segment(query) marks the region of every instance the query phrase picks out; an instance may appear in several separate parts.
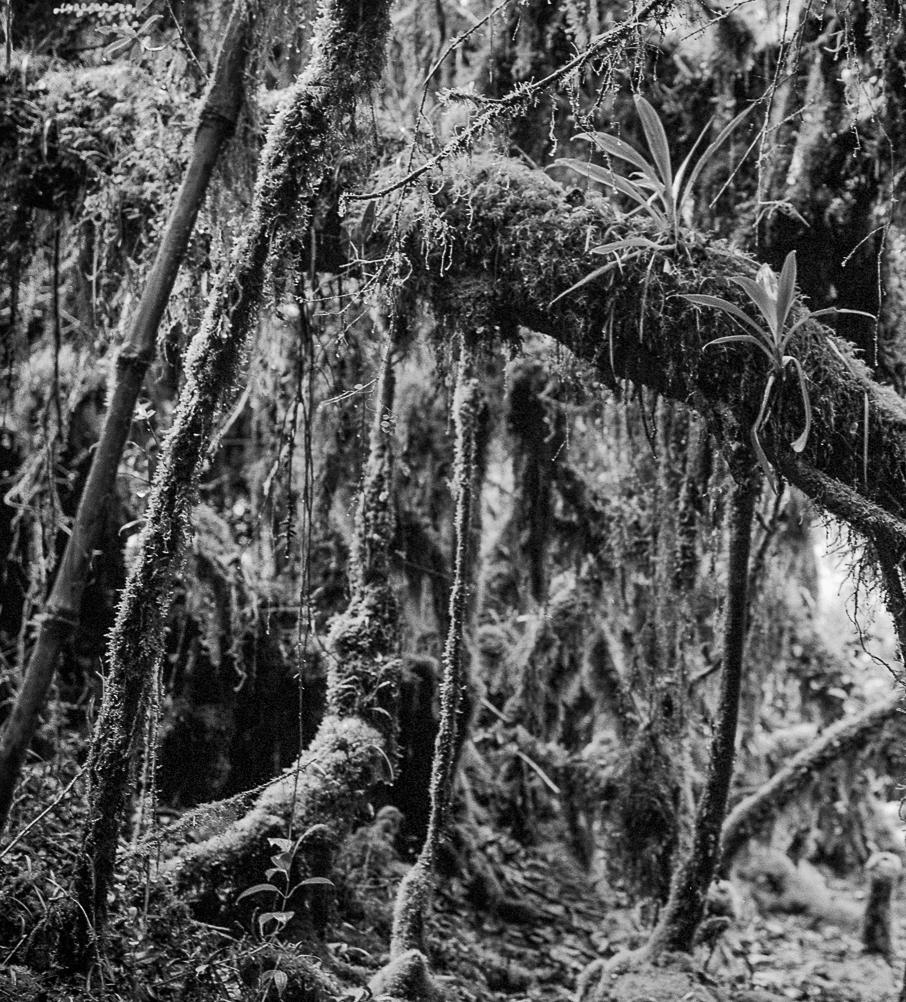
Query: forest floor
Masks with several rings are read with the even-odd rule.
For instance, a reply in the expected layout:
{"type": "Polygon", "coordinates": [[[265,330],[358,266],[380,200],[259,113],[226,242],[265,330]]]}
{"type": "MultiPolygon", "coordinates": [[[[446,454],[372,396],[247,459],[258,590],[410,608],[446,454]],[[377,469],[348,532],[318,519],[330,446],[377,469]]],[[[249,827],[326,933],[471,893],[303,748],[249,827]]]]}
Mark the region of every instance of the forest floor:
{"type": "MultiPolygon", "coordinates": [[[[244,927],[204,925],[177,907],[136,904],[143,876],[125,877],[133,891],[118,890],[111,936],[118,944],[100,976],[64,977],[42,962],[28,935],[29,926],[55,892],[62,893],[66,858],[73,856],[78,825],[48,815],[2,861],[12,892],[0,901],[0,917],[9,941],[0,943],[0,1002],[228,1002],[368,1002],[367,982],[386,962],[395,890],[407,866],[395,849],[395,832],[386,823],[386,810],[348,839],[335,864],[336,897],[324,938],[315,940],[292,922],[280,936],[260,936],[254,912],[244,927]],[[296,956],[326,972],[336,991],[276,991],[261,974],[275,958],[296,956]]],[[[577,862],[556,816],[521,843],[495,825],[461,820],[449,841],[426,939],[436,980],[450,1002],[563,1002],[574,998],[579,978],[589,963],[644,944],[651,917],[577,862]]],[[[867,891],[856,878],[838,879],[804,861],[795,865],[778,850],[763,850],[744,856],[733,881],[735,918],[717,942],[699,947],[684,978],[696,991],[676,993],[670,974],[654,972],[645,984],[615,984],[608,998],[618,1002],[762,1002],[785,999],[825,1002],[897,1002],[906,954],[906,908],[901,890],[895,899],[894,964],[862,952],[859,929],[867,891]]]]}

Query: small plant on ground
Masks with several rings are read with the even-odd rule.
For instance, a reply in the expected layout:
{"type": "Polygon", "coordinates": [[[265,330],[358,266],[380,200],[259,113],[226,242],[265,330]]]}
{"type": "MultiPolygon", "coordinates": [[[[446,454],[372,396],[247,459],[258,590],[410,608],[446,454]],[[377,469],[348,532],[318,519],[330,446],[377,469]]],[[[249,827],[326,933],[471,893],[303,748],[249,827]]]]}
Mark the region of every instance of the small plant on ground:
{"type": "Polygon", "coordinates": [[[618,174],[613,168],[571,158],[558,159],[553,166],[564,166],[589,179],[617,191],[635,203],[635,207],[620,217],[625,220],[639,214],[644,215],[655,230],[655,239],[639,236],[629,236],[592,248],[591,253],[602,255],[616,254],[614,260],[592,272],[558,296],[555,302],[625,262],[639,256],[646,250],[673,251],[679,243],[682,228],[691,228],[695,186],[702,172],[722,145],[752,109],[746,109],[731,120],[696,160],[695,155],[712,124],[708,122],[674,175],[666,131],[655,109],[643,96],[636,95],[634,99],[644,132],[651,159],[647,159],[639,150],[619,137],[606,133],[582,133],[577,138],[589,140],[611,160],[618,160],[638,169],[628,176],[618,174]]]}
{"type": "MultiPolygon", "coordinates": [[[[289,907],[292,896],[301,888],[334,887],[333,882],[324,877],[312,876],[292,883],[292,874],[296,857],[304,840],[313,829],[310,829],[297,839],[271,838],[267,842],[278,851],[271,858],[272,866],[265,871],[266,882],[256,884],[247,888],[237,896],[237,902],[257,894],[268,893],[273,895],[274,908],[257,914],[258,933],[265,942],[273,942],[297,913],[289,907]]],[[[287,974],[278,967],[261,973],[261,989],[265,988],[272,983],[278,995],[282,997],[288,982],[287,974]]]]}
{"type": "Polygon", "coordinates": [[[758,322],[733,303],[721,297],[698,294],[683,294],[682,298],[696,305],[720,310],[745,329],[746,333],[730,335],[711,340],[703,348],[732,343],[753,345],[765,355],[770,367],[757,418],[751,430],[751,439],[759,463],[776,494],[777,483],[760,441],[759,433],[769,418],[776,385],[781,384],[786,370],[791,368],[796,374],[804,412],[804,426],[800,435],[790,444],[795,453],[801,453],[807,445],[811,430],[812,413],[806,375],[799,359],[787,353],[793,335],[808,321],[830,314],[855,314],[875,319],[873,315],[863,311],[831,307],[808,312],[788,327],[787,323],[794,302],[797,270],[796,251],[791,251],[787,256],[779,277],[766,263],[760,267],[754,280],[746,275],[730,276],[729,280],[741,288],[758,310],[765,323],[758,322]]]}

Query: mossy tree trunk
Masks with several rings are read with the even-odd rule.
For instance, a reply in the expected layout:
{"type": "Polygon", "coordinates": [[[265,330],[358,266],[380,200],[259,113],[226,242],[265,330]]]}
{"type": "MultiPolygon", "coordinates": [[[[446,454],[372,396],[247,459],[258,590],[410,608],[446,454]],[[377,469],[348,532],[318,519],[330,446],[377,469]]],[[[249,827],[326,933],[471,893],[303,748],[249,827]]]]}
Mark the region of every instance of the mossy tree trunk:
{"type": "Polygon", "coordinates": [[[221,149],[234,128],[242,100],[242,82],[254,8],[253,0],[235,0],[209,85],[200,108],[192,154],[124,343],[116,359],[117,379],[86,482],[51,592],[39,621],[36,640],[13,707],[0,740],[0,831],[5,825],[19,773],[47,697],[59,652],[78,628],[83,597],[115,487],[119,464],[131,428],[134,409],[154,355],[157,333],[221,149]]]}
{"type": "Polygon", "coordinates": [[[480,388],[476,378],[473,336],[462,334],[454,404],[455,448],[453,487],[455,498],[455,543],[452,584],[449,601],[449,628],[443,655],[443,673],[440,696],[440,720],[435,744],[430,790],[431,805],[427,835],[417,860],[400,884],[394,910],[391,940],[391,964],[377,975],[372,984],[373,993],[411,996],[411,984],[399,983],[400,961],[407,973],[404,983],[412,979],[411,964],[419,968],[425,961],[413,955],[424,953],[423,928],[433,891],[437,854],[449,822],[458,732],[458,714],[465,682],[464,663],[464,627],[467,604],[472,492],[475,462],[480,388]]]}
{"type": "Polygon", "coordinates": [[[311,64],[290,91],[269,130],[249,217],[228,268],[221,275],[199,332],[194,337],[187,354],[185,383],[157,470],[135,563],[122,596],[108,651],[109,670],[89,760],[89,820],[75,876],[75,895],[85,922],[97,933],[105,923],[107,891],[112,877],[117,841],[128,800],[130,764],[161,659],[161,643],[174,579],[184,552],[197,479],[212,438],[216,416],[232,391],[241,366],[243,352],[256,321],[270,264],[288,250],[290,236],[297,238],[311,222],[313,202],[323,177],[350,144],[347,129],[357,103],[380,81],[389,22],[389,1],[362,4],[355,0],[332,0],[323,4],[314,29],[314,49],[311,64]]]}

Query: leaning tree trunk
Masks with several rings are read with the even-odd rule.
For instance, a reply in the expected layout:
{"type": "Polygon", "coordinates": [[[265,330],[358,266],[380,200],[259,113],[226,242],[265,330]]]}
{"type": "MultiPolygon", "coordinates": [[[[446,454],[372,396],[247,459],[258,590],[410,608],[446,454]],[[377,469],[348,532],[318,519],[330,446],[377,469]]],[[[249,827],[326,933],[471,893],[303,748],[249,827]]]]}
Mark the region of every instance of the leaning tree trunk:
{"type": "Polygon", "coordinates": [[[430,991],[424,952],[424,924],[433,892],[437,855],[449,821],[456,754],[458,724],[457,720],[464,684],[464,627],[468,589],[467,572],[478,415],[479,384],[474,371],[474,345],[468,335],[461,335],[454,406],[456,438],[453,483],[455,498],[455,544],[453,578],[449,601],[449,625],[443,657],[443,673],[440,696],[440,721],[435,743],[430,790],[431,807],[426,838],[416,862],[400,883],[394,908],[390,963],[375,976],[370,986],[374,995],[390,995],[418,1002],[430,991]]]}
{"type": "Polygon", "coordinates": [[[130,763],[162,655],[162,640],[174,579],[184,553],[198,474],[213,437],[215,418],[235,384],[245,346],[254,327],[270,262],[284,249],[289,225],[296,235],[309,225],[319,184],[347,145],[343,131],[359,100],[379,82],[389,21],[389,1],[332,0],[323,4],[315,27],[312,63],[291,90],[270,129],[263,153],[250,215],[227,270],[221,276],[202,325],[186,353],[186,379],[163,451],[149,502],[138,555],[122,596],[108,650],[109,670],[89,760],[89,822],[76,870],[75,889],[84,940],[89,929],[99,932],[106,918],[106,897],[113,871],[117,840],[128,800],[130,763]]]}
{"type": "Polygon", "coordinates": [[[896,693],[867,708],[856,716],[843,719],[830,726],[809,745],[798,753],[767,782],[737,804],[729,813],[724,821],[721,838],[720,872],[727,872],[745,843],[766,827],[779,812],[819,777],[822,771],[849,754],[862,748],[881,730],[898,720],[902,703],[902,693],[896,693]]]}
{"type": "Polygon", "coordinates": [[[16,700],[0,741],[0,832],[5,826],[18,776],[46,700],[59,651],[78,628],[84,591],[115,487],[119,463],[131,427],[133,412],[147,371],[154,356],[157,333],[220,151],[234,128],[241,104],[242,82],[253,15],[253,0],[235,0],[209,85],[200,108],[192,153],[126,339],[116,359],[117,379],[105,421],[51,593],[39,622],[37,636],[16,700]]]}

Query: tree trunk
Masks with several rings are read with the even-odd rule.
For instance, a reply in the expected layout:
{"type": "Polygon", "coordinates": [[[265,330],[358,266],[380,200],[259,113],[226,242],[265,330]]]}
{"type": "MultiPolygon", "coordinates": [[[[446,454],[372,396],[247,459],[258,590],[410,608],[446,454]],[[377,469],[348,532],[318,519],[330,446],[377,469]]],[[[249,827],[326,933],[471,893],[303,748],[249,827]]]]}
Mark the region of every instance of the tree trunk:
{"type": "Polygon", "coordinates": [[[252,13],[251,0],[235,0],[211,80],[201,105],[192,153],[143,292],[124,343],[117,357],[117,380],[85,486],[44,613],[39,620],[37,637],[16,700],[0,741],[0,832],[5,826],[18,776],[48,694],[59,652],[78,627],[83,595],[115,486],[120,459],[130,431],[134,409],[155,350],[157,332],[221,148],[234,129],[241,103],[242,85],[252,13]]]}
{"type": "Polygon", "coordinates": [[[389,2],[360,3],[356,0],[334,0],[323,5],[315,29],[312,63],[291,90],[269,130],[249,218],[229,268],[222,273],[202,325],[187,351],[186,378],[172,427],[163,448],[147,509],[137,557],[122,596],[108,650],[109,670],[89,760],[89,821],[76,871],[75,894],[88,927],[100,932],[106,917],[106,894],[112,877],[117,841],[128,800],[130,763],[160,663],[162,638],[176,574],[184,552],[198,475],[213,436],[215,418],[236,384],[245,345],[256,322],[269,263],[286,250],[289,224],[295,236],[305,231],[312,217],[312,207],[325,171],[334,165],[345,147],[343,128],[361,98],[378,82],[383,66],[389,2]]]}
{"type": "Polygon", "coordinates": [[[430,788],[431,807],[426,838],[416,862],[403,879],[398,889],[394,910],[389,963],[371,980],[370,989],[376,995],[389,995],[420,1002],[436,994],[427,970],[423,938],[424,923],[433,892],[437,854],[449,820],[458,736],[458,715],[464,684],[464,628],[468,591],[467,573],[478,418],[479,384],[474,371],[474,347],[471,338],[462,334],[455,397],[456,442],[453,479],[455,498],[455,545],[453,579],[449,600],[449,625],[443,658],[443,673],[440,696],[440,721],[435,743],[430,788]]]}
{"type": "Polygon", "coordinates": [[[746,631],[748,568],[752,523],[760,485],[759,479],[746,473],[734,487],[729,510],[730,530],[727,593],[723,634],[723,666],[717,724],[711,743],[706,784],[696,813],[692,844],[688,854],[674,875],[670,896],[664,914],[652,936],[648,949],[691,952],[696,931],[702,919],[706,897],[719,857],[720,834],[732,777],[746,631]]]}

